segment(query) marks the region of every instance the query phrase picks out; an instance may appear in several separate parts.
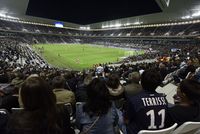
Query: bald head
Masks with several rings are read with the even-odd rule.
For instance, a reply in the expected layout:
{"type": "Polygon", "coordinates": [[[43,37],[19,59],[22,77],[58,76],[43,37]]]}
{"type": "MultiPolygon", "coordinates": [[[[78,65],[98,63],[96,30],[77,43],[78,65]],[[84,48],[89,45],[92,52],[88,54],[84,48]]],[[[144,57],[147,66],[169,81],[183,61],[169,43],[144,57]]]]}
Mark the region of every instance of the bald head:
{"type": "Polygon", "coordinates": [[[129,74],[128,77],[129,81],[132,83],[132,82],[139,83],[140,79],[140,75],[139,72],[133,72],[129,74]]]}

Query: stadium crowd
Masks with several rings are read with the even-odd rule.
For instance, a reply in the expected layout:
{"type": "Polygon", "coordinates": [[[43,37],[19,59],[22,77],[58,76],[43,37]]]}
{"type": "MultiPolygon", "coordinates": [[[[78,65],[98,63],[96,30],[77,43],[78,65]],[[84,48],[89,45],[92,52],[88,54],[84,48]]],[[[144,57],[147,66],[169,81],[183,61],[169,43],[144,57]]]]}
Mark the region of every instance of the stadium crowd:
{"type": "MultiPolygon", "coordinates": [[[[196,121],[200,122],[200,98],[200,48],[198,44],[189,41],[183,42],[176,41],[162,40],[154,42],[136,39],[104,38],[75,37],[52,35],[52,33],[65,32],[76,34],[73,30],[69,31],[61,30],[54,28],[50,30],[44,26],[32,26],[28,24],[19,25],[19,23],[12,27],[13,22],[8,23],[1,20],[1,25],[2,35],[5,35],[5,30],[11,30],[24,31],[25,33],[13,33],[0,39],[0,123],[0,134],[71,134],[75,133],[79,130],[81,134],[118,134],[120,130],[125,134],[135,134],[144,129],[154,130],[166,128],[172,126],[175,122],[179,126],[185,122],[190,121],[196,121]],[[49,65],[41,56],[31,49],[31,44],[42,43],[76,43],[74,42],[105,45],[109,47],[123,47],[131,49],[140,49],[145,50],[144,55],[129,56],[115,66],[108,64],[99,64],[89,70],[77,71],[56,68],[49,65]],[[170,82],[178,86],[177,93],[174,97],[174,104],[170,104],[163,94],[155,92],[157,87],[165,85],[170,82]],[[136,63],[133,61],[143,60],[146,59],[156,59],[156,61],[151,63],[136,63]],[[49,34],[32,34],[27,32],[44,33],[49,34]]],[[[130,30],[131,34],[150,35],[154,30],[156,35],[164,35],[171,27],[153,29],[155,28],[141,28],[130,30]],[[139,31],[147,31],[143,34],[139,31]]],[[[169,32],[172,35],[180,34],[183,26],[188,27],[188,25],[180,25],[173,28],[177,30],[169,32]]],[[[93,32],[98,36],[110,35],[114,32],[112,31],[104,33],[93,32]]],[[[195,30],[187,29],[183,34],[189,34],[195,30]]],[[[124,34],[129,30],[122,30],[120,34],[115,32],[115,35],[124,34]]],[[[197,29],[196,23],[189,26],[197,29]]]]}
{"type": "Polygon", "coordinates": [[[154,130],[168,127],[176,123],[180,125],[187,121],[200,121],[199,114],[199,99],[200,95],[198,90],[200,90],[199,83],[200,79],[199,62],[199,49],[197,45],[164,45],[158,48],[156,52],[148,52],[145,56],[149,57],[149,55],[159,57],[158,61],[151,63],[129,64],[122,63],[121,66],[99,65],[95,68],[81,72],[64,70],[51,67],[36,53],[26,44],[21,44],[22,40],[1,39],[0,80],[1,85],[0,90],[0,107],[7,110],[1,113],[1,133],[8,133],[12,134],[25,133],[31,134],[32,133],[75,133],[74,129],[79,130],[83,133],[108,134],[116,133],[120,130],[125,134],[133,134],[143,129],[150,129],[154,130]],[[163,94],[160,94],[155,91],[156,87],[167,82],[173,81],[177,86],[180,82],[176,97],[176,104],[172,106],[168,103],[163,94]],[[175,52],[171,51],[172,46],[178,49],[175,52]],[[153,123],[151,118],[153,115],[156,117],[153,123]]]}
{"type": "Polygon", "coordinates": [[[95,36],[100,37],[105,36],[109,37],[130,36],[191,36],[198,35],[199,33],[199,25],[200,23],[195,23],[187,24],[189,23],[173,25],[169,26],[164,24],[162,26],[144,27],[132,28],[132,27],[120,29],[121,30],[110,30],[94,31],[90,32],[90,31],[79,30],[62,28],[51,27],[40,25],[38,25],[27,23],[16,22],[12,21],[4,20],[0,18],[0,29],[3,30],[23,32],[32,33],[39,33],[54,34],[65,35],[72,36],[70,35],[77,36],[95,36]]]}

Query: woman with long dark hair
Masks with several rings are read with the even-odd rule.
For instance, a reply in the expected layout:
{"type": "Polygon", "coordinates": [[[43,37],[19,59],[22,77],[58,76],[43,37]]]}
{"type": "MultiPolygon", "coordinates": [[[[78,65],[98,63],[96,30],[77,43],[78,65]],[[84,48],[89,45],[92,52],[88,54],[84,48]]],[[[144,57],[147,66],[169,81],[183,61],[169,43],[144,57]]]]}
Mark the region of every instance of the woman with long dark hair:
{"type": "Polygon", "coordinates": [[[61,113],[57,113],[56,102],[56,98],[52,91],[49,87],[48,83],[39,77],[30,77],[23,83],[20,92],[20,96],[23,106],[24,109],[18,112],[13,113],[13,114],[10,119],[8,125],[8,133],[11,134],[61,134],[65,132],[66,128],[62,127],[65,125],[61,125],[66,121],[62,121],[59,117],[59,114],[63,114],[61,113]]]}
{"type": "Polygon", "coordinates": [[[81,132],[83,134],[87,133],[88,134],[114,134],[114,127],[117,121],[118,117],[116,111],[114,107],[112,107],[112,104],[109,98],[109,92],[106,86],[104,81],[97,78],[96,78],[92,80],[92,82],[88,85],[87,90],[88,99],[86,103],[83,103],[79,105],[77,105],[76,118],[77,125],[78,125],[81,132]]]}

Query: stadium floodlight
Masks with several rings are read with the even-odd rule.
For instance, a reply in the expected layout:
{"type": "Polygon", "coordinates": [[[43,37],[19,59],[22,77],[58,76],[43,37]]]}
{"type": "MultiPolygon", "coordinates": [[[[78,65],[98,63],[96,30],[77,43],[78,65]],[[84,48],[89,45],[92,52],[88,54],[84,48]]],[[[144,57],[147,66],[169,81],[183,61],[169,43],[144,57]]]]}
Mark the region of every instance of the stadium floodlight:
{"type": "Polygon", "coordinates": [[[18,19],[20,18],[10,16],[5,14],[0,13],[0,17],[2,17],[8,19],[18,19]]]}
{"type": "Polygon", "coordinates": [[[59,22],[55,22],[55,27],[62,28],[64,27],[63,23],[59,22]]]}
{"type": "Polygon", "coordinates": [[[81,25],[80,29],[85,30],[90,30],[90,27],[82,27],[81,25]]]}
{"type": "Polygon", "coordinates": [[[106,28],[108,26],[103,25],[105,26],[102,26],[102,28],[106,28]]]}
{"type": "Polygon", "coordinates": [[[140,23],[140,22],[136,22],[132,24],[139,25],[140,23]]]}
{"type": "Polygon", "coordinates": [[[85,30],[85,27],[80,27],[80,29],[85,30]]]}
{"type": "Polygon", "coordinates": [[[123,26],[121,25],[123,24],[117,24],[114,26],[119,27],[123,26]]]}
{"type": "Polygon", "coordinates": [[[200,16],[200,11],[198,11],[194,13],[193,12],[192,17],[195,17],[200,16]]]}
{"type": "Polygon", "coordinates": [[[123,25],[118,23],[116,24],[115,24],[111,27],[121,27],[123,25]]]}
{"type": "Polygon", "coordinates": [[[186,16],[180,17],[183,19],[189,19],[193,17],[188,15],[186,16]]]}
{"type": "Polygon", "coordinates": [[[131,23],[127,23],[122,25],[127,26],[131,25],[131,23]]]}

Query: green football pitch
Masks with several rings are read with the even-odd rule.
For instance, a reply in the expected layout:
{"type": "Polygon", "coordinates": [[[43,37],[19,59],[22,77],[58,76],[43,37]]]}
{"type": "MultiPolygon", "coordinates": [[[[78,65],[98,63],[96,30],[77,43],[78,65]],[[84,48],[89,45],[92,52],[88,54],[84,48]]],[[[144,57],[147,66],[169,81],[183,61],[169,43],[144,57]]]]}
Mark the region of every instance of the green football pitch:
{"type": "Polygon", "coordinates": [[[37,51],[48,63],[55,67],[64,68],[70,68],[76,70],[80,70],[88,68],[90,68],[95,64],[113,62],[119,61],[121,57],[125,57],[131,55],[142,54],[145,52],[141,51],[133,51],[116,48],[104,47],[99,45],[77,44],[35,44],[37,45],[33,45],[33,49],[37,51]]]}

